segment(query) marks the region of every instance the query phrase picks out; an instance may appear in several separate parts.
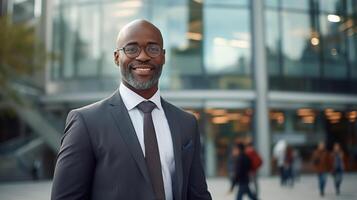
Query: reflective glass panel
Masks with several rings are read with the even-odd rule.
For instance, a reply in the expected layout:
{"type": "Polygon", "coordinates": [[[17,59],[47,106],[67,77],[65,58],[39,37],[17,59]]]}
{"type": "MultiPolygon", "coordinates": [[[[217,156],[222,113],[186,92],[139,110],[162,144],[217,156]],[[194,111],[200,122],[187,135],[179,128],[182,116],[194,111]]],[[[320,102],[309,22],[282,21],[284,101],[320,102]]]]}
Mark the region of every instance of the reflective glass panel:
{"type": "Polygon", "coordinates": [[[55,9],[53,13],[53,28],[52,47],[52,52],[56,57],[56,58],[51,60],[51,64],[50,75],[52,80],[54,80],[59,79],[62,75],[61,68],[62,70],[61,64],[63,60],[61,57],[61,47],[60,49],[61,41],[61,36],[63,36],[63,32],[64,30],[60,28],[63,19],[59,14],[59,9],[55,9]]]}
{"type": "Polygon", "coordinates": [[[357,79],[357,34],[354,34],[348,37],[349,57],[349,59],[351,70],[351,78],[356,81],[357,79]]]}
{"type": "Polygon", "coordinates": [[[281,70],[281,66],[279,62],[280,48],[281,40],[281,36],[279,30],[279,25],[278,21],[279,17],[279,13],[276,11],[267,10],[266,13],[265,23],[269,25],[267,26],[266,27],[266,47],[267,67],[269,75],[279,75],[281,70]]]}
{"type": "Polygon", "coordinates": [[[348,0],[347,3],[348,16],[347,18],[341,26],[343,26],[347,35],[347,44],[349,61],[349,65],[351,69],[351,73],[350,73],[352,81],[352,85],[357,85],[357,33],[357,24],[356,26],[357,18],[357,1],[355,0],[348,0]]]}
{"type": "Polygon", "coordinates": [[[264,0],[265,6],[271,8],[278,8],[279,4],[279,0],[264,0]]]}
{"type": "Polygon", "coordinates": [[[323,68],[324,66],[323,72],[323,76],[330,79],[343,79],[347,78],[347,65],[346,60],[347,62],[346,51],[346,43],[344,33],[339,31],[341,23],[339,22],[334,22],[329,19],[327,15],[320,15],[320,21],[321,37],[323,40],[323,68]]]}
{"type": "Polygon", "coordinates": [[[315,42],[313,41],[311,25],[310,17],[308,14],[302,13],[283,12],[282,19],[283,20],[282,25],[283,35],[282,42],[282,46],[283,62],[284,66],[283,70],[283,74],[287,76],[308,77],[315,77],[319,76],[318,44],[319,44],[317,37],[315,42]]]}
{"type": "Polygon", "coordinates": [[[281,0],[282,9],[283,8],[293,9],[308,10],[309,8],[309,0],[281,0]]]}
{"type": "MultiPolygon", "coordinates": [[[[348,0],[346,1],[329,0],[299,1],[288,1],[280,0],[283,10],[275,9],[271,6],[266,8],[266,54],[269,77],[269,87],[274,90],[312,91],[338,93],[356,93],[355,84],[356,86],[356,58],[355,19],[355,14],[357,11],[357,2],[348,0]],[[302,5],[296,5],[302,2],[302,5]]],[[[268,1],[265,3],[272,3],[268,1]]]]}
{"type": "Polygon", "coordinates": [[[320,8],[321,11],[331,13],[331,14],[336,13],[341,13],[341,12],[343,9],[343,2],[345,1],[339,0],[319,0],[319,4],[320,8]]]}
{"type": "Polygon", "coordinates": [[[357,1],[355,0],[347,0],[347,12],[348,14],[352,14],[357,12],[357,1]]]}
{"type": "Polygon", "coordinates": [[[235,9],[211,7],[205,8],[204,17],[205,21],[204,26],[205,39],[204,42],[204,66],[205,72],[210,76],[214,76],[218,75],[221,76],[217,86],[220,88],[230,88],[229,84],[236,85],[233,87],[244,88],[251,88],[251,82],[250,78],[251,70],[251,39],[250,30],[249,9],[235,9]],[[226,19],[236,19],[234,20],[228,20],[226,19]]]}
{"type": "Polygon", "coordinates": [[[78,11],[77,7],[72,5],[73,6],[59,7],[58,10],[58,18],[54,18],[54,41],[53,45],[54,52],[58,58],[53,61],[54,67],[58,66],[58,76],[62,78],[70,78],[74,76],[76,68],[75,63],[76,56],[75,54],[76,50],[74,46],[76,43],[77,39],[76,35],[78,30],[77,28],[78,16],[78,11]]]}
{"type": "Polygon", "coordinates": [[[204,4],[208,5],[212,4],[210,5],[232,5],[247,6],[249,4],[249,0],[192,0],[197,2],[199,1],[204,2],[204,4]]]}
{"type": "Polygon", "coordinates": [[[100,64],[101,55],[100,52],[101,43],[100,40],[101,25],[100,18],[100,5],[96,4],[90,4],[87,6],[78,6],[78,16],[77,29],[74,35],[75,41],[73,45],[74,51],[74,63],[77,69],[77,76],[83,77],[94,76],[98,75],[98,68],[100,64]]]}

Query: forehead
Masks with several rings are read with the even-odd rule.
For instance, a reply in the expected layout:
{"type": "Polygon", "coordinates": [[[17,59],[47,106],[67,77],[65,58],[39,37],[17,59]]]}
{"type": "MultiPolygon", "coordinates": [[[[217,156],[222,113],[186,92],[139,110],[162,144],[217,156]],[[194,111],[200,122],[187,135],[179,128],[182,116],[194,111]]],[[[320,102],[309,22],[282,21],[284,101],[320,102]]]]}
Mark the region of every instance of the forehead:
{"type": "Polygon", "coordinates": [[[145,45],[149,43],[156,43],[160,45],[161,46],[163,45],[163,41],[162,36],[160,32],[156,27],[151,24],[143,22],[139,23],[136,23],[123,28],[118,37],[118,46],[124,46],[128,44],[131,44],[136,43],[140,45],[145,45]]]}

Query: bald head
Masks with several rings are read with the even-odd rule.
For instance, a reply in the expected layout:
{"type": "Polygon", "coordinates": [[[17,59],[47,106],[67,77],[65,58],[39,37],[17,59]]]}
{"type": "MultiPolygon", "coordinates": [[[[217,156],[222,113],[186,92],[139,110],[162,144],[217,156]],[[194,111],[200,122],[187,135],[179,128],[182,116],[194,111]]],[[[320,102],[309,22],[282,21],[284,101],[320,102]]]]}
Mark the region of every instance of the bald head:
{"type": "Polygon", "coordinates": [[[161,46],[163,46],[163,40],[161,32],[157,27],[148,21],[143,19],[137,19],[133,21],[132,21],[124,26],[120,31],[118,34],[116,44],[117,42],[117,47],[120,48],[124,46],[131,41],[128,41],[129,36],[139,32],[149,32],[157,37],[161,46]]]}

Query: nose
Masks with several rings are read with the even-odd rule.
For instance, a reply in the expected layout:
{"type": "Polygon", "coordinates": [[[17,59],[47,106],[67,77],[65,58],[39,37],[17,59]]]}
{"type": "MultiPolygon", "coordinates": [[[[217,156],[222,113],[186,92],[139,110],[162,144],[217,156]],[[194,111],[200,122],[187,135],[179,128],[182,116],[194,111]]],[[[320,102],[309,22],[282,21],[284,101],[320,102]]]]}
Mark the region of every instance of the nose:
{"type": "Polygon", "coordinates": [[[137,60],[144,62],[150,60],[151,58],[152,57],[148,56],[144,49],[141,49],[140,54],[136,57],[136,61],[137,60]]]}

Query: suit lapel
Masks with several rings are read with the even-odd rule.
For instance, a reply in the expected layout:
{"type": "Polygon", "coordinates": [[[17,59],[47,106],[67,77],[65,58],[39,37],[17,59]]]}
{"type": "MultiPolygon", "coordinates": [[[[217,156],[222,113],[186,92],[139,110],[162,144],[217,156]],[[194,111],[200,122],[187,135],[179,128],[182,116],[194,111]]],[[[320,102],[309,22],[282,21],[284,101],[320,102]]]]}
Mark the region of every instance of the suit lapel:
{"type": "Polygon", "coordinates": [[[128,112],[120,96],[119,90],[117,90],[114,94],[109,100],[110,104],[112,107],[110,110],[113,118],[119,130],[119,132],[123,139],[127,145],[129,150],[137,164],[138,164],[139,168],[143,175],[146,180],[146,181],[150,182],[149,176],[144,156],[134,128],[132,123],[128,112]]]}
{"type": "Polygon", "coordinates": [[[181,145],[180,126],[178,122],[179,120],[176,118],[175,113],[167,102],[161,98],[162,107],[163,107],[169,126],[173,142],[174,155],[175,163],[175,173],[173,179],[173,193],[174,199],[178,199],[176,200],[183,199],[181,198],[183,178],[182,166],[181,145]]]}

